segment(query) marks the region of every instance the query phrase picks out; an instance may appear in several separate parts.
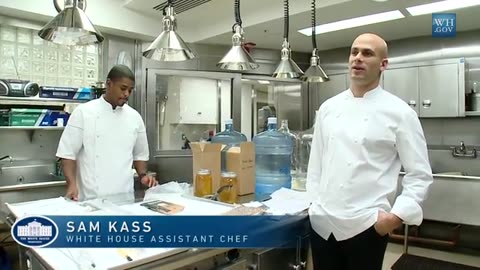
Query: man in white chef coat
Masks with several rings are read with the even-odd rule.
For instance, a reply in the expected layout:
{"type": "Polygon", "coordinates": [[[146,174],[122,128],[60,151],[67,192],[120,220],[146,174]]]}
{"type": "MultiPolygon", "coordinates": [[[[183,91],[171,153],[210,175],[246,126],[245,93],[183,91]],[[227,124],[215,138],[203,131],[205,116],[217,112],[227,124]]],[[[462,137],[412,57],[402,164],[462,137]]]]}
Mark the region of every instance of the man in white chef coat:
{"type": "Polygon", "coordinates": [[[352,43],[349,59],[350,88],[324,102],[317,113],[307,177],[307,191],[313,200],[309,212],[312,229],[311,238],[312,255],[315,269],[330,270],[347,270],[356,269],[381,270],[389,233],[402,224],[418,225],[422,222],[423,216],[421,205],[433,180],[425,139],[417,114],[404,101],[381,88],[379,84],[382,72],[387,68],[387,44],[382,38],[374,34],[368,33],[358,36],[352,43]],[[395,198],[400,170],[402,165],[406,173],[401,184],[403,188],[402,192],[395,198]]]}
{"type": "Polygon", "coordinates": [[[134,188],[132,164],[137,172],[140,180],[143,184],[150,187],[157,184],[155,178],[147,174],[147,162],[149,158],[149,153],[145,125],[139,113],[126,103],[133,90],[135,78],[132,72],[127,66],[117,65],[110,70],[107,77],[105,94],[99,98],[78,106],[71,115],[60,140],[56,156],[62,159],[62,167],[67,183],[66,197],[75,200],[85,200],[117,194],[133,194],[134,188]]]}

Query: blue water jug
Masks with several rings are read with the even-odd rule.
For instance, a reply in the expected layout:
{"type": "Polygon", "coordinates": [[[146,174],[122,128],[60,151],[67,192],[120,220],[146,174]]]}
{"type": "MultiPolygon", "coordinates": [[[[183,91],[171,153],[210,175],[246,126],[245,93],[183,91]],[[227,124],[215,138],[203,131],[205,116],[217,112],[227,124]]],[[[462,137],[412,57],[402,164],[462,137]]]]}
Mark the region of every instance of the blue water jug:
{"type": "Polygon", "coordinates": [[[226,172],[226,154],[229,149],[234,146],[240,146],[240,142],[246,142],[247,140],[246,136],[243,134],[234,130],[233,127],[233,123],[232,119],[226,119],[225,124],[225,130],[216,134],[216,135],[212,137],[211,142],[214,143],[220,143],[226,145],[222,150],[221,157],[221,168],[222,172],[226,172]]]}
{"type": "Polygon", "coordinates": [[[268,118],[268,129],[262,133],[258,134],[252,139],[255,144],[256,160],[255,178],[256,184],[255,194],[256,200],[262,200],[275,191],[282,187],[291,188],[291,176],[290,172],[291,168],[291,158],[293,150],[292,141],[289,137],[277,130],[277,118],[270,117],[272,118],[268,118]]]}
{"type": "Polygon", "coordinates": [[[225,130],[216,134],[216,135],[212,137],[212,143],[220,143],[224,144],[228,146],[239,146],[241,142],[246,142],[247,140],[246,136],[243,134],[234,130],[233,127],[233,123],[232,119],[226,119],[225,122],[225,130]]]}

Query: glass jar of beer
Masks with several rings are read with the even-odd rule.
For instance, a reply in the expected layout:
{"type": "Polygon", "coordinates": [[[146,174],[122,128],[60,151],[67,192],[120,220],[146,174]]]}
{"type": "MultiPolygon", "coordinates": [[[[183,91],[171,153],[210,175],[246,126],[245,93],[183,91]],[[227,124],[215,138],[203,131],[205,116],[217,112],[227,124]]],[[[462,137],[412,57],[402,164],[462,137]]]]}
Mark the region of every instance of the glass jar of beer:
{"type": "Polygon", "coordinates": [[[204,196],[213,194],[213,187],[212,189],[213,181],[212,176],[210,170],[206,169],[201,169],[197,172],[194,184],[194,195],[198,197],[204,197],[204,196]]]}
{"type": "Polygon", "coordinates": [[[237,202],[238,197],[237,193],[238,187],[237,177],[236,173],[232,172],[224,172],[221,174],[220,187],[218,193],[218,200],[223,202],[230,203],[232,204],[237,202]]]}

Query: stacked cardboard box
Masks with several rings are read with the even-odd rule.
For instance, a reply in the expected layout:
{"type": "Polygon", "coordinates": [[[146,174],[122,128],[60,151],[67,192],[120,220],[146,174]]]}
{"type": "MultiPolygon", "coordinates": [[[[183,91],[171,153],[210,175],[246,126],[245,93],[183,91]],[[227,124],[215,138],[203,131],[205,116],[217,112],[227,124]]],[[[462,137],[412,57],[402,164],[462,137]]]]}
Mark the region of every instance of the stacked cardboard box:
{"type": "Polygon", "coordinates": [[[255,152],[254,143],[250,142],[242,142],[239,147],[231,147],[227,149],[225,145],[213,143],[190,143],[193,155],[193,179],[195,179],[196,173],[201,169],[208,169],[211,171],[213,179],[213,190],[216,191],[220,185],[222,162],[222,150],[226,157],[224,167],[227,171],[231,171],[237,173],[238,185],[238,194],[241,195],[251,194],[255,192],[255,152]]]}

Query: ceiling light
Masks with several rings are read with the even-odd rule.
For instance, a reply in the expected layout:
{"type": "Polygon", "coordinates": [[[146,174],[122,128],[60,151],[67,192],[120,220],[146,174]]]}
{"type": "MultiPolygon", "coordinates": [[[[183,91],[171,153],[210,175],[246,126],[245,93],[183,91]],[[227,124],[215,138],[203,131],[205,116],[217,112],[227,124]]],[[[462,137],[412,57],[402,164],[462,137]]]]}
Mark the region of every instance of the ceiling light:
{"type": "Polygon", "coordinates": [[[242,26],[242,21],[240,15],[240,0],[235,0],[234,5],[234,9],[235,23],[232,27],[233,34],[232,39],[232,47],[222,59],[215,65],[221,69],[239,71],[246,70],[250,70],[258,68],[259,66],[255,61],[251,55],[245,50],[244,46],[244,32],[242,26]]]}
{"type": "Polygon", "coordinates": [[[70,46],[77,45],[88,45],[102,42],[104,38],[100,32],[96,29],[87,16],[84,11],[86,8],[86,0],[65,0],[63,11],[60,7],[58,0],[54,0],[54,4],[59,14],[43,27],[38,33],[39,37],[45,40],[58,44],[70,46]]]}
{"type": "Polygon", "coordinates": [[[143,56],[147,58],[159,61],[168,62],[182,61],[189,60],[196,57],[196,55],[176,32],[176,28],[177,26],[173,6],[173,0],[168,0],[168,4],[164,9],[164,16],[162,22],[163,30],[150,46],[143,52],[143,56]]]}
{"type": "Polygon", "coordinates": [[[480,0],[463,0],[461,1],[457,0],[448,0],[444,1],[436,2],[433,3],[414,6],[406,8],[409,13],[413,16],[428,14],[445,11],[480,5],[480,0]]]}
{"type": "MultiPolygon", "coordinates": [[[[330,32],[366,25],[393,20],[402,18],[406,17],[398,10],[393,10],[395,11],[391,11],[380,13],[349,19],[315,26],[315,30],[316,34],[320,34],[330,32]]],[[[297,31],[307,36],[312,36],[311,27],[303,29],[297,31]]]]}

